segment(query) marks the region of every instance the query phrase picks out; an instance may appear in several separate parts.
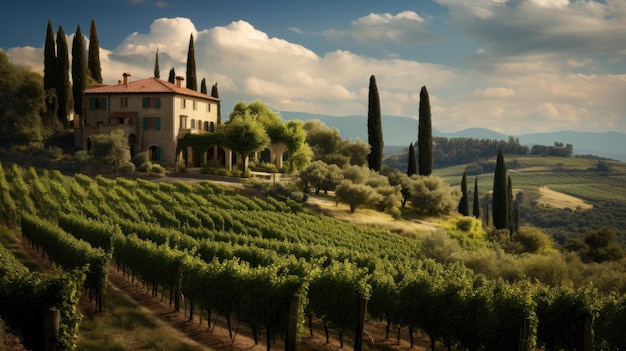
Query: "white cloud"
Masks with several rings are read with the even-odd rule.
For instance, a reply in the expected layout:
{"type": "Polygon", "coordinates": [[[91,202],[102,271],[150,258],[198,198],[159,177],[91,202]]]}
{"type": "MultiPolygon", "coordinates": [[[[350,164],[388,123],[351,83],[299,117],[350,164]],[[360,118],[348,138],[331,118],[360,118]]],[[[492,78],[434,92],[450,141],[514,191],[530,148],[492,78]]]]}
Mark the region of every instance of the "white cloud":
{"type": "Polygon", "coordinates": [[[352,27],[348,30],[342,30],[330,29],[325,31],[324,35],[327,39],[335,40],[345,37],[353,38],[358,42],[362,43],[377,42],[392,42],[396,44],[406,46],[413,45],[433,40],[433,35],[428,29],[429,21],[413,11],[404,11],[394,15],[389,13],[377,14],[379,13],[371,13],[352,22],[352,27]]]}
{"type": "Polygon", "coordinates": [[[489,88],[480,89],[475,92],[474,95],[480,97],[489,98],[487,99],[494,98],[504,98],[509,97],[515,95],[515,91],[513,89],[500,87],[496,88],[488,87],[489,88]]]}

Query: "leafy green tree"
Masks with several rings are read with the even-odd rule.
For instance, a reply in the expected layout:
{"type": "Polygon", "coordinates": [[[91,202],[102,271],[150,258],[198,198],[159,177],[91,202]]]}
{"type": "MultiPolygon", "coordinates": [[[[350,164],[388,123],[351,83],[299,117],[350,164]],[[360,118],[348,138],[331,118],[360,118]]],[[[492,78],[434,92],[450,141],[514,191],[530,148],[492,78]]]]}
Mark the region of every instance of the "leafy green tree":
{"type": "Polygon", "coordinates": [[[372,172],[368,167],[364,166],[350,165],[345,165],[342,171],[344,178],[351,181],[356,184],[365,184],[366,180],[370,177],[370,173],[372,172]]]}
{"type": "Polygon", "coordinates": [[[208,90],[206,82],[206,78],[204,78],[201,80],[201,84],[200,91],[201,93],[206,94],[208,93],[208,90]]]}
{"type": "Polygon", "coordinates": [[[420,93],[419,115],[418,134],[418,169],[419,175],[428,176],[432,174],[434,162],[433,153],[433,146],[431,112],[428,92],[426,86],[422,86],[420,93]]]}
{"type": "Polygon", "coordinates": [[[358,206],[374,204],[382,200],[382,196],[375,191],[372,187],[364,184],[356,184],[348,180],[344,180],[338,185],[337,185],[335,193],[338,200],[346,203],[349,205],[351,213],[354,213],[358,206]]]}
{"type": "Polygon", "coordinates": [[[175,84],[176,76],[175,69],[172,67],[170,71],[169,70],[168,82],[174,84],[175,84]]]}
{"type": "Polygon", "coordinates": [[[467,177],[466,172],[464,172],[462,177],[461,188],[461,195],[462,193],[461,199],[458,206],[458,212],[464,216],[469,216],[469,201],[467,187],[467,177]]]}
{"type": "Polygon", "coordinates": [[[492,198],[492,210],[493,224],[496,229],[508,229],[510,221],[509,220],[509,214],[508,193],[507,182],[506,167],[503,154],[500,149],[497,156],[492,198]]]}
{"type": "Polygon", "coordinates": [[[106,166],[112,171],[122,171],[126,172],[134,170],[134,166],[131,162],[130,148],[128,144],[127,135],[120,129],[113,129],[108,133],[104,133],[93,135],[91,138],[91,146],[89,153],[92,158],[95,162],[106,166]]]}
{"type": "Polygon", "coordinates": [[[313,159],[316,160],[323,159],[325,155],[337,153],[341,145],[342,140],[338,129],[327,127],[320,120],[316,119],[305,121],[304,128],[307,133],[306,143],[310,145],[314,154],[313,159]]]}
{"type": "Polygon", "coordinates": [[[370,146],[370,152],[368,156],[368,162],[369,168],[375,171],[379,171],[381,169],[383,157],[383,149],[384,145],[383,138],[381,116],[381,109],[379,96],[376,83],[375,77],[373,74],[370,78],[368,104],[368,142],[370,146]]]}
{"type": "Polygon", "coordinates": [[[476,176],[475,181],[474,191],[473,198],[473,211],[472,213],[475,218],[480,218],[480,205],[478,191],[478,181],[476,176]]]}
{"type": "Polygon", "coordinates": [[[0,144],[25,144],[29,142],[42,140],[42,115],[46,112],[45,95],[41,82],[42,78],[40,74],[34,73],[23,67],[17,66],[11,63],[8,55],[0,49],[0,96],[0,144]]]}
{"type": "Polygon", "coordinates": [[[415,149],[412,142],[411,142],[409,147],[408,158],[408,163],[407,176],[411,176],[415,174],[417,174],[417,161],[415,151],[415,149]]]}
{"type": "Polygon", "coordinates": [[[187,59],[186,84],[187,88],[197,91],[197,81],[196,70],[195,51],[193,37],[193,33],[190,37],[187,59]]]}
{"type": "Polygon", "coordinates": [[[155,56],[154,74],[154,78],[160,78],[159,60],[159,50],[158,47],[155,56]]]}
{"type": "MultiPolygon", "coordinates": [[[[221,102],[218,102],[217,111],[217,123],[219,126],[222,122],[221,109],[221,102]]],[[[211,95],[213,97],[219,99],[219,95],[217,82],[212,86],[211,95]]]]}
{"type": "Polygon", "coordinates": [[[99,41],[97,33],[96,24],[95,19],[92,18],[90,28],[89,46],[88,61],[88,68],[90,77],[98,84],[102,84],[103,80],[102,78],[100,58],[99,51],[99,41]]]}
{"type": "Polygon", "coordinates": [[[591,230],[585,233],[583,240],[575,238],[570,239],[565,243],[564,248],[569,251],[577,251],[579,255],[584,262],[593,262],[618,261],[626,257],[626,251],[622,245],[617,240],[616,232],[610,227],[603,226],[597,230],[591,230]]]}
{"type": "Polygon", "coordinates": [[[370,145],[365,143],[359,139],[353,141],[351,140],[343,140],[340,144],[338,152],[339,154],[348,157],[350,165],[355,165],[360,166],[365,165],[369,162],[367,158],[370,153],[370,145]]]}
{"type": "Polygon", "coordinates": [[[255,120],[247,118],[234,118],[234,120],[230,120],[225,132],[225,146],[229,148],[241,156],[242,160],[241,166],[241,170],[245,172],[247,165],[245,161],[247,157],[254,153],[262,150],[268,146],[270,142],[270,139],[261,123],[255,120]]]}
{"type": "Polygon", "coordinates": [[[85,49],[84,38],[79,24],[77,28],[73,41],[72,48],[72,88],[74,99],[74,112],[77,114],[82,115],[84,111],[84,107],[82,95],[87,86],[87,69],[85,49]]]}
{"type": "Polygon", "coordinates": [[[62,26],[58,28],[56,41],[57,47],[57,54],[56,67],[57,71],[56,82],[56,90],[58,102],[58,110],[57,115],[59,119],[65,127],[69,127],[69,119],[68,119],[70,103],[71,99],[69,73],[70,68],[68,48],[66,37],[62,26]]]}
{"type": "Polygon", "coordinates": [[[445,182],[441,178],[432,176],[423,176],[413,175],[410,179],[411,206],[418,214],[432,215],[430,216],[450,213],[456,206],[458,202],[459,194],[458,190],[452,188],[445,182]]]}
{"type": "Polygon", "coordinates": [[[315,194],[319,194],[325,179],[326,170],[328,166],[327,164],[320,160],[317,160],[310,163],[307,167],[300,171],[299,176],[303,191],[303,192],[307,193],[310,187],[314,187],[315,194]]]}

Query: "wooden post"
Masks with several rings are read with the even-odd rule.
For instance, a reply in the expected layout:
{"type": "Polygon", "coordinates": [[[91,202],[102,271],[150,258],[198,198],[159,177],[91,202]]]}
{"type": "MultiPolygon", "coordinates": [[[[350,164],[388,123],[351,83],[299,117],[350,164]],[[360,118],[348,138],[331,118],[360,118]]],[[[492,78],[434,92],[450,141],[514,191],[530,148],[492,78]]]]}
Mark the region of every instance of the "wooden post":
{"type": "Polygon", "coordinates": [[[56,351],[60,325],[60,310],[54,308],[50,308],[44,311],[44,351],[56,351]]]}
{"type": "Polygon", "coordinates": [[[300,300],[300,296],[293,296],[291,300],[289,315],[288,326],[285,343],[285,351],[297,351],[297,327],[299,316],[300,300]]]}
{"type": "Polygon", "coordinates": [[[356,329],[354,344],[354,351],[362,351],[362,343],[364,327],[367,303],[368,299],[362,297],[359,301],[359,318],[356,329]]]}
{"type": "Polygon", "coordinates": [[[585,351],[593,351],[593,329],[592,331],[593,316],[590,314],[585,317],[584,325],[583,338],[583,346],[582,350],[585,351]]]}
{"type": "Polygon", "coordinates": [[[530,349],[529,335],[530,333],[530,318],[525,318],[521,325],[518,350],[521,351],[529,351],[530,349]]]}

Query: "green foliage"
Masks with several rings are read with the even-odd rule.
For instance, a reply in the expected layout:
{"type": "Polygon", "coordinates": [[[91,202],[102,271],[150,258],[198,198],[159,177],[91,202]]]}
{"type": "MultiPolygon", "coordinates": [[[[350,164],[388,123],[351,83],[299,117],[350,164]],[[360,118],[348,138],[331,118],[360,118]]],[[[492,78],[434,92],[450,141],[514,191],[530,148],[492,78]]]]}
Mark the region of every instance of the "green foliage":
{"type": "Polygon", "coordinates": [[[84,37],[81,30],[80,25],[78,25],[72,44],[72,64],[71,68],[72,80],[72,92],[74,99],[73,109],[76,114],[82,115],[84,111],[84,102],[82,95],[87,86],[87,72],[86,53],[84,41],[84,37]]]}
{"type": "Polygon", "coordinates": [[[39,141],[43,140],[42,119],[45,109],[44,101],[45,95],[41,85],[41,76],[31,72],[25,68],[14,65],[9,61],[9,57],[4,51],[0,50],[0,76],[4,79],[0,79],[0,117],[0,141],[4,144],[27,144],[28,142],[39,141]]]}
{"type": "Polygon", "coordinates": [[[411,142],[409,147],[408,154],[408,163],[407,174],[409,177],[415,174],[417,174],[417,161],[415,151],[415,149],[412,142],[411,142]]]}
{"type": "Polygon", "coordinates": [[[429,176],[419,176],[415,175],[410,178],[409,186],[411,206],[418,213],[433,216],[443,214],[447,214],[455,208],[459,197],[458,190],[452,188],[439,177],[429,176]]]}
{"type": "Polygon", "coordinates": [[[382,196],[373,188],[367,185],[354,183],[348,180],[343,180],[336,188],[336,196],[339,201],[347,203],[350,207],[350,212],[355,212],[357,207],[365,205],[373,205],[383,200],[382,196]]]}
{"type": "Polygon", "coordinates": [[[186,87],[192,90],[197,91],[197,77],[196,70],[195,51],[193,38],[193,34],[191,34],[189,43],[187,59],[186,82],[186,87]]]}
{"type": "Polygon", "coordinates": [[[95,135],[91,137],[91,145],[90,154],[97,163],[106,166],[109,170],[116,171],[123,171],[131,159],[130,156],[130,148],[128,145],[127,138],[123,131],[119,129],[113,129],[108,133],[103,133],[95,135]]]}
{"type": "Polygon", "coordinates": [[[496,229],[509,229],[509,205],[507,193],[507,181],[506,168],[502,151],[500,149],[498,152],[496,168],[494,178],[494,183],[492,197],[492,208],[493,224],[496,229]]]}
{"type": "Polygon", "coordinates": [[[459,203],[458,208],[459,213],[463,215],[464,216],[469,216],[469,203],[467,187],[467,176],[465,172],[464,171],[461,183],[461,199],[459,203]]]}
{"type": "Polygon", "coordinates": [[[369,87],[368,104],[368,143],[371,149],[367,158],[369,167],[372,171],[378,171],[381,169],[383,157],[383,148],[384,144],[382,131],[381,112],[380,100],[374,75],[370,77],[369,87]]]}
{"type": "Polygon", "coordinates": [[[90,25],[89,45],[88,58],[88,69],[90,77],[98,84],[102,84],[103,79],[102,79],[100,59],[99,50],[99,41],[96,26],[95,19],[92,18],[90,25]]]}
{"type": "MultiPolygon", "coordinates": [[[[224,137],[225,146],[229,148],[239,155],[244,159],[255,152],[260,151],[269,145],[270,139],[262,125],[258,122],[252,119],[246,118],[237,118],[231,120],[226,129],[224,137]]],[[[242,171],[245,171],[245,162],[242,162],[242,171]]]]}
{"type": "Polygon", "coordinates": [[[58,108],[57,115],[59,119],[64,126],[69,126],[69,121],[68,117],[70,113],[70,103],[72,100],[71,93],[71,89],[69,77],[69,71],[70,67],[68,46],[65,33],[63,27],[59,26],[57,33],[56,44],[56,48],[57,52],[56,57],[56,77],[55,86],[58,103],[58,108]]]}
{"type": "Polygon", "coordinates": [[[425,86],[423,86],[420,91],[419,117],[418,132],[418,174],[422,176],[428,176],[432,174],[434,164],[433,149],[432,126],[432,119],[428,92],[425,86]]]}
{"type": "Polygon", "coordinates": [[[21,335],[23,344],[30,349],[43,349],[44,341],[41,329],[33,328],[33,325],[43,325],[44,312],[51,307],[60,310],[60,324],[58,341],[56,346],[58,350],[75,350],[75,341],[78,335],[78,324],[81,319],[81,315],[77,308],[80,292],[76,287],[81,285],[85,278],[81,271],[63,272],[52,275],[43,275],[31,272],[17,260],[9,250],[0,243],[0,298],[3,302],[0,306],[0,314],[5,322],[21,335]]]}

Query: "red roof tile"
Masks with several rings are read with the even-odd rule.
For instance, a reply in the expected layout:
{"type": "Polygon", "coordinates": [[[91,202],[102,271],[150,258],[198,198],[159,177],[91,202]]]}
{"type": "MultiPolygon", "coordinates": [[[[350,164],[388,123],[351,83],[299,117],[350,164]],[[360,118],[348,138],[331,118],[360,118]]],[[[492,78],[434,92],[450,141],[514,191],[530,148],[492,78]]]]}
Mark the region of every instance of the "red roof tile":
{"type": "Polygon", "coordinates": [[[219,101],[218,99],[206,94],[190,89],[176,86],[175,84],[152,77],[135,81],[131,81],[127,84],[121,83],[113,85],[104,85],[91,88],[85,90],[84,94],[125,94],[148,93],[167,93],[191,96],[210,100],[219,101]]]}

